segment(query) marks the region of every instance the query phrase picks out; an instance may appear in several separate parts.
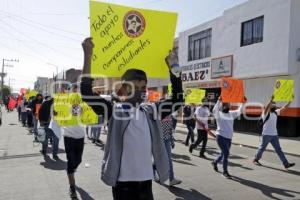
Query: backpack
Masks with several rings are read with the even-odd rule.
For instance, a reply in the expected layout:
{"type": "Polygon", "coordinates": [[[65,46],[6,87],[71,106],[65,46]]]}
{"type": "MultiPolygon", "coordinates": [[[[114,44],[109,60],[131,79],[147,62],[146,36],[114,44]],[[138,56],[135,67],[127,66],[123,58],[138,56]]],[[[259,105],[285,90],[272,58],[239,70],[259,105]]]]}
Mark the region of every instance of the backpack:
{"type": "Polygon", "coordinates": [[[46,124],[50,122],[51,118],[51,107],[53,103],[53,98],[52,98],[48,100],[44,100],[44,101],[41,106],[39,110],[38,117],[38,118],[40,122],[41,126],[45,126],[43,125],[46,124]]]}
{"type": "MultiPolygon", "coordinates": [[[[264,124],[269,120],[270,116],[270,112],[269,112],[266,117],[264,121],[262,118],[258,121],[258,125],[261,132],[262,131],[264,124]]],[[[277,112],[273,112],[276,116],[277,116],[277,112]]]]}

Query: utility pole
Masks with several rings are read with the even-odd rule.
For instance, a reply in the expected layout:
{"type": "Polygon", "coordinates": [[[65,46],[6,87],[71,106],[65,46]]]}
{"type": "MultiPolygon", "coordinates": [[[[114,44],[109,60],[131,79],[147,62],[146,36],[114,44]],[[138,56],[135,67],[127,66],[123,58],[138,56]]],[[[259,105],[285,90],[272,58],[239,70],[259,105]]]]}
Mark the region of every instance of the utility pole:
{"type": "Polygon", "coordinates": [[[11,87],[11,81],[14,81],[15,79],[9,77],[9,84],[8,85],[10,89],[11,87]]]}
{"type": "Polygon", "coordinates": [[[2,66],[1,81],[1,99],[3,102],[4,98],[3,92],[4,82],[4,78],[5,74],[4,69],[6,67],[13,67],[13,65],[8,65],[4,62],[19,62],[19,60],[15,59],[3,59],[2,66]]]}

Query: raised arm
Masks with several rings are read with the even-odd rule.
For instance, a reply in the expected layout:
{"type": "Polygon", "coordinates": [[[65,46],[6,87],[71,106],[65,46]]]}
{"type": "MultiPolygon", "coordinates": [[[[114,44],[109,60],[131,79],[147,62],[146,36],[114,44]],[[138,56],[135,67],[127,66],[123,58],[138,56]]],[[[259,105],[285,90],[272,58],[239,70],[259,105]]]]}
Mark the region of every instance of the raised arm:
{"type": "Polygon", "coordinates": [[[82,77],[80,86],[82,98],[89,106],[91,106],[94,111],[97,115],[102,115],[107,121],[111,117],[112,111],[112,103],[102,98],[98,95],[93,93],[92,87],[93,79],[90,77],[91,73],[91,63],[94,45],[92,41],[92,38],[86,38],[82,44],[83,49],[84,53],[84,63],[82,73],[83,77],[82,77]]]}
{"type": "Polygon", "coordinates": [[[212,113],[213,111],[213,115],[216,119],[217,118],[219,117],[219,113],[221,106],[221,98],[219,98],[214,107],[212,113]]]}
{"type": "Polygon", "coordinates": [[[161,119],[163,119],[167,116],[171,114],[175,111],[176,111],[182,106],[184,102],[183,93],[182,87],[181,76],[178,78],[170,72],[170,79],[172,86],[172,97],[163,101],[158,102],[157,105],[158,112],[160,115],[161,119]],[[173,108],[174,105],[174,110],[173,108]]]}
{"type": "Polygon", "coordinates": [[[247,103],[247,99],[248,98],[244,97],[244,103],[241,103],[238,108],[239,109],[233,110],[235,111],[230,111],[230,112],[232,115],[234,119],[238,117],[242,114],[246,101],[247,103]]]}
{"type": "Polygon", "coordinates": [[[271,99],[267,105],[264,110],[264,115],[266,115],[270,112],[271,106],[273,102],[274,98],[273,94],[271,98],[271,99]]]}
{"type": "Polygon", "coordinates": [[[161,119],[163,119],[167,116],[176,111],[183,105],[184,101],[183,94],[181,76],[181,72],[179,77],[176,77],[171,71],[171,67],[168,61],[168,58],[172,52],[173,51],[170,51],[168,56],[165,59],[165,61],[168,67],[169,67],[170,79],[172,87],[172,95],[171,99],[167,99],[163,101],[158,102],[157,105],[158,113],[161,119]],[[173,108],[174,105],[174,110],[173,108]]]}
{"type": "Polygon", "coordinates": [[[279,109],[279,113],[277,114],[279,114],[283,112],[290,106],[291,102],[288,102],[287,104],[279,109]]]}

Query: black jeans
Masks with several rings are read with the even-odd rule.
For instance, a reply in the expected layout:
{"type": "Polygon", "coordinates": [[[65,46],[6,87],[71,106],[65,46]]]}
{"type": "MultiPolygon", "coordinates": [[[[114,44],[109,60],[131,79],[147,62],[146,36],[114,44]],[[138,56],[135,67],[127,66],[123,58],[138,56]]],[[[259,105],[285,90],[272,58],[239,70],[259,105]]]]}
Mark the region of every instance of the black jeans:
{"type": "Polygon", "coordinates": [[[186,124],[188,131],[188,132],[185,143],[187,146],[189,144],[189,140],[191,140],[191,143],[194,143],[194,131],[195,125],[193,125],[186,123],[186,124]]]}
{"type": "Polygon", "coordinates": [[[191,146],[193,149],[197,147],[201,142],[203,142],[202,145],[200,153],[200,155],[204,155],[205,151],[206,151],[206,147],[208,138],[206,130],[197,129],[198,136],[196,142],[191,145],[191,146]]]}
{"type": "Polygon", "coordinates": [[[84,138],[76,139],[68,137],[64,137],[65,150],[67,159],[67,172],[68,174],[72,174],[74,173],[81,162],[82,161],[82,157],[84,146],[84,138]]]}
{"type": "Polygon", "coordinates": [[[152,191],[152,180],[147,180],[149,181],[135,182],[118,182],[117,181],[116,186],[112,187],[113,199],[116,200],[154,200],[153,194],[152,191]]]}

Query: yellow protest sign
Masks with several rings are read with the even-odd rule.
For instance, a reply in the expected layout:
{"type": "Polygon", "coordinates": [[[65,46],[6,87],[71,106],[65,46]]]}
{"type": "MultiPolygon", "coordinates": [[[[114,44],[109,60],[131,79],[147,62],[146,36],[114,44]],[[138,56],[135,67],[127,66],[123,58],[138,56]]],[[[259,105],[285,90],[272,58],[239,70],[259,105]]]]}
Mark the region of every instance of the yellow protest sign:
{"type": "Polygon", "coordinates": [[[172,85],[170,84],[168,84],[168,96],[172,96],[172,85]]]}
{"type": "Polygon", "coordinates": [[[165,12],[141,9],[100,2],[90,1],[90,28],[91,36],[95,45],[92,60],[92,67],[91,72],[93,76],[120,77],[127,69],[134,68],[144,70],[148,77],[165,78],[169,76],[169,71],[165,62],[165,58],[173,47],[173,43],[176,26],[177,17],[176,13],[165,12]]]}
{"type": "Polygon", "coordinates": [[[187,88],[189,89],[185,89],[185,91],[184,91],[186,96],[185,97],[185,103],[188,104],[197,104],[197,105],[201,103],[203,98],[205,97],[205,95],[206,91],[201,89],[193,88],[187,88]]]}
{"type": "Polygon", "coordinates": [[[279,102],[289,102],[293,101],[294,97],[294,80],[277,80],[274,87],[274,101],[279,102]]]}
{"type": "Polygon", "coordinates": [[[35,97],[38,93],[38,92],[34,90],[29,90],[31,91],[27,91],[27,94],[26,92],[25,96],[27,100],[31,98],[31,97],[35,97]]]}
{"type": "Polygon", "coordinates": [[[54,120],[61,126],[74,126],[83,124],[87,125],[92,124],[97,124],[98,122],[98,117],[94,112],[90,106],[89,106],[84,102],[83,102],[81,97],[79,93],[71,93],[69,94],[55,94],[54,97],[54,110],[56,113],[55,117],[54,115],[54,120]]]}

